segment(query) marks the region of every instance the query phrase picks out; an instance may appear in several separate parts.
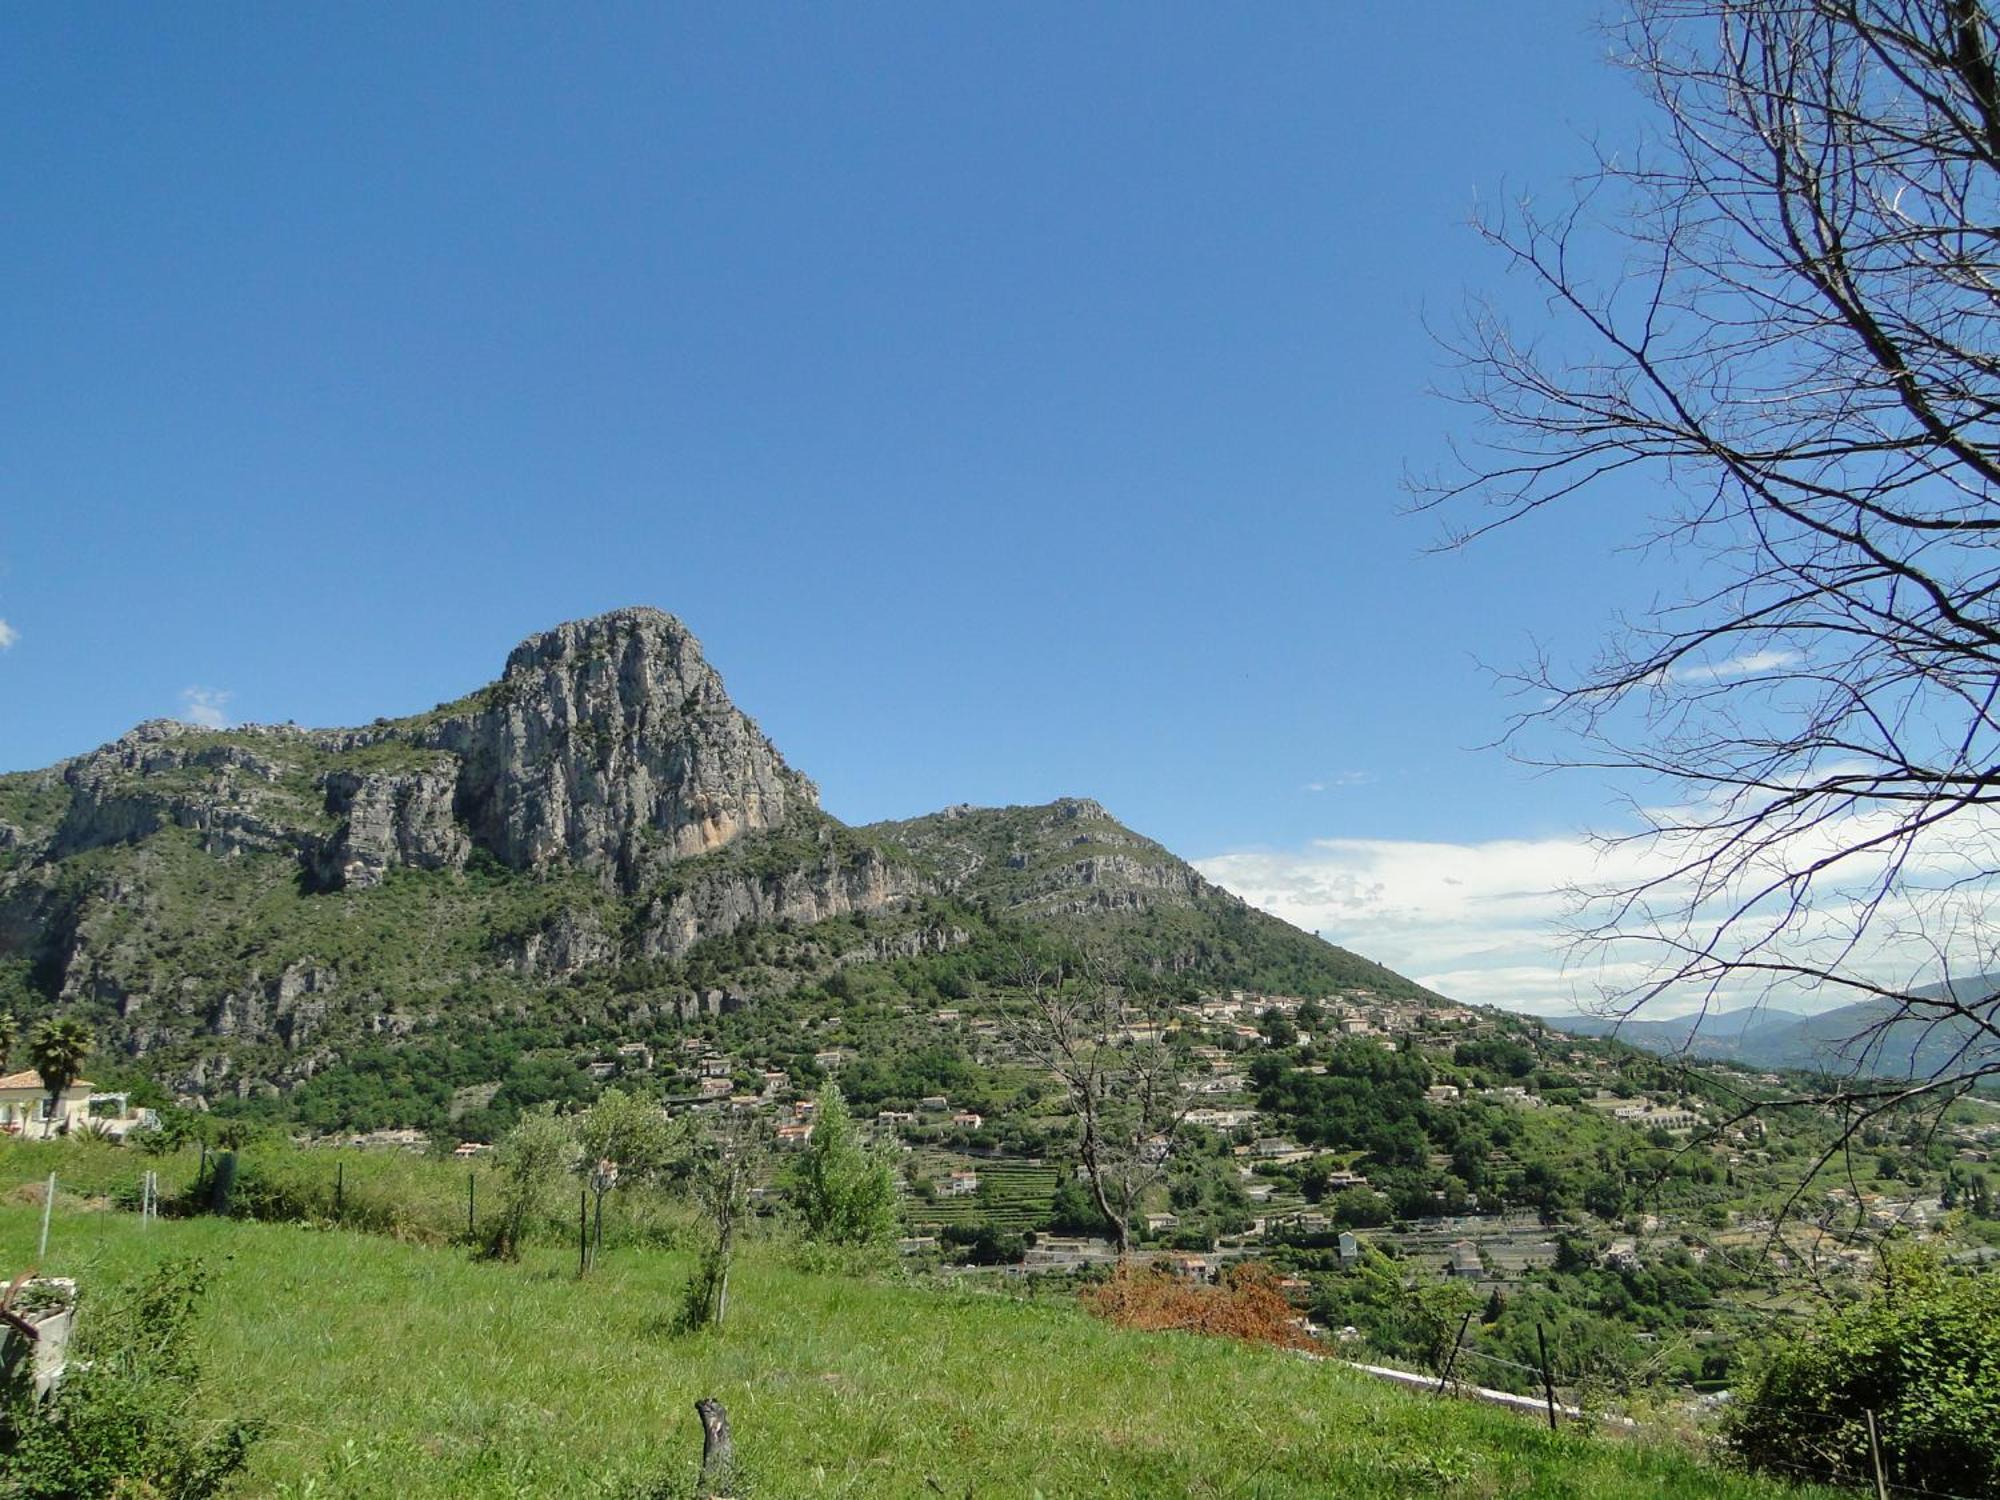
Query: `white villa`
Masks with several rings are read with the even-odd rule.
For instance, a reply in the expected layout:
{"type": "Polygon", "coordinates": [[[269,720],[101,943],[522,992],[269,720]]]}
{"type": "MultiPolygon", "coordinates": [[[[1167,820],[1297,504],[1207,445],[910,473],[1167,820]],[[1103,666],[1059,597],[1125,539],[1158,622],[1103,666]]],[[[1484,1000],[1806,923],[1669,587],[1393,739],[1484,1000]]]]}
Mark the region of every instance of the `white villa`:
{"type": "Polygon", "coordinates": [[[67,1125],[80,1122],[86,1116],[93,1085],[85,1080],[76,1080],[64,1091],[52,1117],[48,1092],[37,1072],[29,1070],[0,1076],[0,1128],[8,1133],[33,1138],[46,1138],[58,1133],[67,1125]]]}
{"type": "Polygon", "coordinates": [[[129,1096],[123,1093],[98,1093],[90,1080],[77,1079],[62,1094],[52,1116],[48,1092],[37,1072],[28,1070],[0,1076],[0,1132],[35,1139],[48,1139],[90,1121],[119,1139],[132,1130],[150,1126],[157,1120],[153,1110],[131,1108],[129,1096]]]}

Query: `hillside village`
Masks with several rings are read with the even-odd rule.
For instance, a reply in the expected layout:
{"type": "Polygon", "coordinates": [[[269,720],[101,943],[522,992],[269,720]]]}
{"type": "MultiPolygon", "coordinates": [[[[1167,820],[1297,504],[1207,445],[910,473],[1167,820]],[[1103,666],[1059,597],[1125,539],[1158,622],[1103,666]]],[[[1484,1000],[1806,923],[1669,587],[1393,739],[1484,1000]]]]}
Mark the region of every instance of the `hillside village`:
{"type": "MultiPolygon", "coordinates": [[[[1265,1259],[1296,1268],[1280,1281],[1301,1309],[1300,1325],[1329,1340],[1365,1341],[1362,1328],[1313,1323],[1314,1272],[1352,1272],[1370,1255],[1389,1256],[1402,1274],[1460,1283],[1488,1298],[1512,1296],[1583,1253],[1607,1276],[1637,1276],[1660,1264],[1748,1268],[1733,1299],[1747,1307],[1783,1305],[1789,1277],[1866,1283],[1886,1237],[1923,1244],[1953,1221],[1945,1174],[1862,1187],[1826,1182],[1802,1208],[1781,1202],[1788,1157],[1773,1155],[1769,1114],[1736,1119],[1745,1101],[1782,1094],[1795,1079],[1711,1063],[1690,1071],[1614,1044],[1573,1038],[1516,1015],[1348,988],[1321,1000],[1231,989],[1167,1006],[1125,1005],[1111,1045],[1165,1044],[1184,1060],[1189,1085],[1178,1138],[1144,1143],[1161,1163],[1197,1161],[1207,1170],[1201,1190],[1182,1193],[1163,1181],[1137,1223],[1136,1259],[1197,1283],[1216,1283],[1232,1264],[1265,1259]],[[1252,1071],[1276,1066],[1314,1078],[1329,1071],[1314,1049],[1343,1042],[1422,1060],[1432,1077],[1423,1099],[1436,1110],[1500,1110],[1682,1159],[1712,1161],[1728,1192],[1636,1191],[1608,1218],[1581,1203],[1553,1212],[1527,1205],[1501,1185],[1523,1165],[1504,1151],[1489,1154],[1496,1185],[1486,1201],[1450,1203],[1441,1189],[1427,1206],[1380,1198],[1362,1151],[1304,1145],[1263,1102],[1252,1071]],[[1537,1067],[1524,1082],[1501,1082],[1478,1062],[1482,1042],[1529,1046],[1537,1067]]],[[[971,999],[927,1010],[903,1001],[883,1008],[899,1049],[940,1049],[971,1064],[980,1080],[968,1095],[866,1091],[865,1129],[897,1161],[905,1256],[949,1276],[1024,1282],[1106,1272],[1117,1256],[1109,1237],[1052,1223],[1067,1168],[1060,1152],[1022,1149],[1062,1128],[1053,1095],[1019,1084],[1035,1072],[1005,1004],[971,999]]],[[[774,1176],[754,1194],[770,1209],[784,1201],[785,1158],[811,1142],[820,1081],[852,1081],[879,1032],[862,1016],[831,1007],[775,1048],[749,1007],[725,1003],[686,1036],[611,1044],[584,1063],[594,1083],[657,1098],[666,1112],[752,1118],[775,1145],[774,1176]]],[[[1943,1125],[1938,1137],[1953,1171],[1981,1171],[2000,1147],[2000,1107],[1943,1125]]],[[[431,1143],[418,1131],[344,1135],[343,1143],[423,1150],[431,1143]]],[[[2000,1256],[1960,1222],[1943,1241],[1954,1254],[2000,1256]]],[[[455,1153],[476,1158],[487,1145],[463,1140],[455,1153]]],[[[1816,1125],[1785,1127],[1816,1139],[1816,1125]]]]}

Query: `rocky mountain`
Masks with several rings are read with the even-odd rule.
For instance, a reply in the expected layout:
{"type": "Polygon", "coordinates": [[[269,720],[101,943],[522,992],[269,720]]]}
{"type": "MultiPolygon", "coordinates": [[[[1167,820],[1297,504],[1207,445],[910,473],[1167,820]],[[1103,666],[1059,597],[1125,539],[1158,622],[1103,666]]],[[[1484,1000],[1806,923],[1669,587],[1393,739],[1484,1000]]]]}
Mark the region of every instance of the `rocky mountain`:
{"type": "Polygon", "coordinates": [[[851,965],[974,943],[974,931],[1093,932],[1138,973],[1322,993],[1347,985],[1420,995],[1408,980],[1252,910],[1088,800],[1009,809],[952,808],[925,818],[852,829],[822,811],[814,788],[731,701],[693,635],[669,614],[630,608],[546,631],[516,646],[496,683],[423,714],[340,730],[147,722],[110,744],[43,771],[0,776],[0,1003],[25,1017],[64,1007],[91,1016],[110,1045],[191,1102],[285,1093],[365,1055],[427,1039],[475,1050],[552,1037],[572,1044],[737,1008],[851,965]],[[731,938],[784,933],[761,947],[731,938]]]}

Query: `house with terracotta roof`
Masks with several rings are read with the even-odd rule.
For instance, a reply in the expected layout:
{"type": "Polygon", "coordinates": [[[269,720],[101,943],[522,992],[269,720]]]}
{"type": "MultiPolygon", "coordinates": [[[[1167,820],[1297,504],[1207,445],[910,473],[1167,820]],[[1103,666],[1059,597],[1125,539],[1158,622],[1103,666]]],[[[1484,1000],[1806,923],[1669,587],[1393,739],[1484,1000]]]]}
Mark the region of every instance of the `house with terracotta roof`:
{"type": "Polygon", "coordinates": [[[51,1114],[49,1093],[38,1073],[27,1070],[0,1076],[0,1131],[40,1139],[62,1133],[87,1117],[94,1085],[87,1080],[77,1079],[62,1094],[55,1111],[51,1114]]]}

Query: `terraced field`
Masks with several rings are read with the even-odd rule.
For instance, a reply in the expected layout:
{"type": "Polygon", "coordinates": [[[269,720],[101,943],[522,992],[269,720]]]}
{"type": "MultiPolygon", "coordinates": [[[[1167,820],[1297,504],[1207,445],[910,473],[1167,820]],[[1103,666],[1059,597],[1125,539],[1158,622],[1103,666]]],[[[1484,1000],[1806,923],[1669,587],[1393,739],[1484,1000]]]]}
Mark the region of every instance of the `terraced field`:
{"type": "Polygon", "coordinates": [[[982,1159],[928,1151],[916,1154],[914,1171],[942,1187],[953,1171],[969,1169],[979,1173],[980,1192],[960,1197],[940,1196],[930,1204],[914,1198],[907,1200],[907,1209],[914,1228],[988,1222],[998,1229],[1016,1231],[1034,1228],[1045,1219],[1057,1181],[1057,1169],[1043,1162],[1021,1159],[982,1159]]]}

